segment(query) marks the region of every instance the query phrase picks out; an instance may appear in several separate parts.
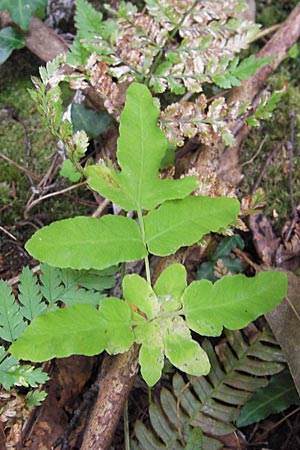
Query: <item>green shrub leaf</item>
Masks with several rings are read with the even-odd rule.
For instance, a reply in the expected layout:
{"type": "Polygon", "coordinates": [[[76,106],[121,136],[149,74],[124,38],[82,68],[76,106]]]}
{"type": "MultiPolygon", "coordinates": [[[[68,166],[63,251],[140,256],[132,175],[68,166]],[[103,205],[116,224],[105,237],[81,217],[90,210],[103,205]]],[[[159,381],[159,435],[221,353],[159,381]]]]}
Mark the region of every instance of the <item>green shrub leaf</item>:
{"type": "Polygon", "coordinates": [[[98,136],[105,131],[112,121],[112,117],[105,111],[95,111],[91,109],[87,108],[82,104],[73,103],[71,107],[71,118],[74,132],[84,130],[90,138],[94,138],[98,136]]]}
{"type": "Polygon", "coordinates": [[[57,357],[65,357],[75,354],[80,354],[90,356],[101,353],[105,348],[107,344],[106,329],[106,324],[100,313],[93,307],[89,305],[77,304],[72,307],[60,309],[40,316],[33,320],[31,324],[27,327],[22,335],[10,348],[10,352],[16,357],[37,362],[45,361],[57,357]]]}
{"type": "Polygon", "coordinates": [[[272,377],[267,387],[259,389],[243,407],[238,418],[237,423],[237,427],[243,427],[262,420],[272,414],[278,413],[286,409],[293,404],[300,404],[300,399],[289,371],[285,371],[272,377]]]}
{"type": "Polygon", "coordinates": [[[81,177],[81,173],[77,172],[73,164],[70,159],[65,159],[63,162],[62,167],[60,171],[60,175],[70,180],[70,181],[75,183],[79,181],[81,177]]]}
{"type": "Polygon", "coordinates": [[[200,334],[211,336],[217,336],[221,334],[223,326],[232,330],[242,328],[259,316],[271,310],[282,300],[286,293],[287,287],[287,276],[282,272],[273,272],[261,272],[256,277],[248,278],[243,275],[225,276],[214,284],[207,280],[194,281],[188,287],[183,296],[184,313],[190,328],[200,334]]]}
{"type": "Polygon", "coordinates": [[[23,48],[25,44],[25,40],[18,31],[11,27],[4,27],[0,32],[0,64],[4,63],[8,59],[11,54],[13,50],[23,48]]]}
{"type": "Polygon", "coordinates": [[[189,196],[184,199],[167,202],[155,210],[150,212],[144,219],[147,245],[150,253],[160,256],[165,256],[173,253],[182,246],[188,246],[193,244],[200,240],[203,235],[211,231],[215,232],[233,222],[236,218],[239,212],[239,204],[237,200],[223,197],[217,198],[194,196],[189,196]]]}
{"type": "Polygon", "coordinates": [[[47,0],[32,0],[28,1],[12,0],[1,0],[1,8],[8,11],[13,21],[20,26],[20,27],[24,32],[28,29],[31,17],[38,8],[43,8],[47,6],[47,0]]]}
{"type": "Polygon", "coordinates": [[[120,118],[120,136],[118,142],[117,158],[122,171],[120,173],[108,168],[98,168],[101,166],[92,166],[87,168],[88,182],[91,187],[126,210],[152,209],[167,200],[186,197],[190,193],[197,188],[198,183],[195,177],[187,177],[183,179],[175,180],[168,179],[160,180],[158,174],[161,162],[167,150],[167,142],[164,134],[160,129],[157,123],[160,110],[155,106],[150,92],[146,86],[133,82],[127,90],[125,106],[120,118]]]}
{"type": "Polygon", "coordinates": [[[51,265],[63,268],[68,267],[75,269],[103,269],[121,262],[127,261],[138,260],[146,256],[147,252],[143,243],[138,226],[134,220],[126,217],[108,215],[99,219],[83,217],[78,217],[55,222],[48,226],[43,228],[34,234],[32,238],[27,242],[26,247],[27,251],[33,256],[41,261],[51,265]]]}

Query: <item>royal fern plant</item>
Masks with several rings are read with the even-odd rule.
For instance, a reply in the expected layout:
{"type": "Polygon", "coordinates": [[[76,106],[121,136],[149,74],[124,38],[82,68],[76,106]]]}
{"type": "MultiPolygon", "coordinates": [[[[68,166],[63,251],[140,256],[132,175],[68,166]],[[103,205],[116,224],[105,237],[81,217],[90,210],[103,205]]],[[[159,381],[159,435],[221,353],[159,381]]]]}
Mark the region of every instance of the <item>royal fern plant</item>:
{"type": "Polygon", "coordinates": [[[192,336],[192,331],[202,336],[219,336],[224,328],[232,330],[241,328],[276,306],[286,293],[287,281],[283,273],[268,271],[249,279],[243,275],[225,276],[220,281],[197,280],[188,285],[185,267],[179,263],[171,265],[152,284],[149,261],[152,255],[160,257],[174,254],[179,248],[197,243],[208,233],[218,233],[236,225],[240,209],[239,202],[233,198],[192,195],[199,190],[199,179],[193,175],[177,179],[161,179],[159,170],[168,150],[184,143],[186,139],[196,136],[201,143],[209,144],[220,138],[230,146],[235,142],[229,123],[247,110],[247,105],[228,105],[222,95],[208,104],[206,92],[236,86],[269,60],[258,60],[251,56],[241,62],[236,54],[246,48],[258,29],[253,23],[242,20],[239,16],[246,2],[238,0],[221,1],[213,4],[209,1],[147,0],[142,12],[129,2],[121,2],[117,11],[108,8],[104,16],[83,0],[77,0],[77,36],[68,55],[59,57],[40,70],[40,79],[34,78],[35,89],[31,94],[49,130],[62,141],[75,172],[86,178],[90,188],[120,207],[124,215],[106,215],[100,218],[78,217],[55,222],[36,232],[26,245],[27,251],[38,260],[60,271],[58,276],[62,276],[64,270],[103,271],[119,264],[144,260],[145,278],[135,273],[123,276],[121,298],[108,297],[92,302],[77,301],[51,311],[41,305],[39,316],[26,319],[26,327],[9,348],[13,357],[38,362],[74,354],[94,355],[105,351],[112,355],[125,352],[135,343],[140,344],[139,359],[142,376],[150,387],[161,377],[165,356],[176,367],[191,375],[201,376],[209,373],[210,365],[206,352],[192,336]],[[75,131],[71,123],[64,119],[60,84],[63,80],[69,82],[71,88],[86,91],[93,89],[110,115],[120,123],[116,167],[110,162],[89,163],[84,168],[80,162],[88,147],[88,137],[84,130],[75,131]],[[175,103],[169,104],[170,94],[175,103]]]}
{"type": "Polygon", "coordinates": [[[186,270],[182,264],[172,264],[163,271],[153,286],[151,279],[149,259],[151,255],[162,256],[172,255],[181,247],[197,243],[206,233],[218,231],[234,224],[239,213],[239,203],[236,199],[223,197],[215,198],[191,195],[198,188],[198,180],[194,177],[186,177],[179,179],[159,179],[159,167],[167,148],[167,139],[157,124],[159,111],[148,88],[142,84],[134,82],[127,89],[125,106],[120,117],[120,134],[117,153],[118,167],[109,167],[103,164],[88,165],[84,172],[90,187],[119,206],[126,212],[131,212],[131,216],[106,215],[100,218],[78,217],[55,222],[36,232],[26,245],[27,251],[37,259],[52,266],[77,270],[103,270],[115,265],[143,259],[145,263],[145,278],[137,274],[126,274],[122,281],[122,298],[108,297],[101,299],[96,305],[80,302],[52,312],[45,312],[34,318],[10,348],[12,355],[21,359],[39,362],[56,357],[64,357],[74,354],[94,355],[105,351],[113,355],[127,351],[135,342],[140,345],[139,360],[142,376],[151,387],[160,379],[165,357],[176,367],[189,374],[198,376],[207,374],[210,369],[209,359],[206,353],[192,336],[191,330],[203,336],[219,336],[224,327],[232,330],[241,328],[276,306],[286,293],[287,285],[286,275],[279,272],[262,272],[250,279],[243,275],[225,276],[214,284],[207,280],[199,280],[187,285],[186,270]]]}

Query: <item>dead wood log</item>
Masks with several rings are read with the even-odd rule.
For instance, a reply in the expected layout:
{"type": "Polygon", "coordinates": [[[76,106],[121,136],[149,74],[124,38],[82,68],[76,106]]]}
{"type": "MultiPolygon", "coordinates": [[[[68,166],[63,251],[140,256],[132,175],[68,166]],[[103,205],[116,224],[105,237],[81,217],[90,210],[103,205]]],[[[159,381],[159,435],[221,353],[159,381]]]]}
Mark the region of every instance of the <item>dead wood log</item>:
{"type": "MultiPolygon", "coordinates": [[[[67,52],[69,44],[53,30],[45,25],[41,20],[36,17],[32,17],[29,27],[25,43],[25,45],[29,50],[40,58],[44,62],[50,61],[60,54],[67,52]]],[[[2,28],[13,25],[10,17],[6,11],[0,11],[0,28],[2,28]]]]}
{"type": "Polygon", "coordinates": [[[103,370],[105,374],[101,373],[99,391],[98,397],[91,416],[89,425],[85,433],[81,450],[109,450],[121,415],[124,409],[124,406],[139,370],[138,358],[139,347],[135,343],[128,352],[114,357],[107,357],[104,363],[103,370]]]}

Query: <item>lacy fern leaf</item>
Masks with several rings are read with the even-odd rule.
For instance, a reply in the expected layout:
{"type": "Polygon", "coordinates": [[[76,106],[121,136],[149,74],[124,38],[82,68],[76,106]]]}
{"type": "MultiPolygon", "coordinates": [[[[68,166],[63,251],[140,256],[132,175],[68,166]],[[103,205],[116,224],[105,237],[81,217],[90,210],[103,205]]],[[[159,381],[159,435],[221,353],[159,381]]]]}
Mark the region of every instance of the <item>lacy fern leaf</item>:
{"type": "Polygon", "coordinates": [[[41,368],[35,368],[29,365],[20,365],[18,359],[8,354],[8,352],[1,345],[0,350],[0,384],[5,388],[3,389],[9,390],[13,386],[36,387],[40,384],[45,383],[49,378],[47,374],[43,372],[41,368]]]}
{"type": "Polygon", "coordinates": [[[42,300],[42,296],[39,287],[37,283],[37,279],[32,272],[28,267],[24,267],[19,277],[20,282],[19,287],[20,292],[19,297],[21,304],[20,310],[24,318],[30,321],[39,315],[43,313],[46,309],[46,305],[42,300]]]}
{"type": "Polygon", "coordinates": [[[18,338],[22,333],[26,326],[19,306],[16,302],[10,286],[6,283],[0,279],[0,338],[8,342],[12,342],[18,338]]]}

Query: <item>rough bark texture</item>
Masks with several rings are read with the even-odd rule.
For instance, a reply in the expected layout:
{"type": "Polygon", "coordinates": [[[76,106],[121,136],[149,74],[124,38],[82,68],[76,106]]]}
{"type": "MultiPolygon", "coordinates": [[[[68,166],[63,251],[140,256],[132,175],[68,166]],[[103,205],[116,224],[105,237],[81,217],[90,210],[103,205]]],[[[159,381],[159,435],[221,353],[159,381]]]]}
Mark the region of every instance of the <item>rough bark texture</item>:
{"type": "Polygon", "coordinates": [[[58,55],[67,51],[69,47],[65,40],[59,36],[50,28],[44,25],[40,19],[33,17],[31,21],[28,36],[26,40],[26,45],[30,50],[41,58],[45,62],[55,58],[58,55]]]}
{"type": "Polygon", "coordinates": [[[127,353],[121,354],[115,357],[109,357],[105,359],[101,375],[98,397],[92,413],[89,425],[85,434],[81,450],[110,450],[112,440],[126,401],[139,370],[138,361],[138,355],[139,347],[135,344],[127,353]]]}
{"type": "MultiPolygon", "coordinates": [[[[60,54],[67,52],[69,45],[68,43],[50,28],[45,25],[41,20],[36,17],[32,17],[30,24],[26,41],[26,47],[27,47],[44,62],[50,61],[60,54]]],[[[10,17],[6,11],[0,11],[0,29],[8,26],[12,26],[12,22],[10,17]]]]}

